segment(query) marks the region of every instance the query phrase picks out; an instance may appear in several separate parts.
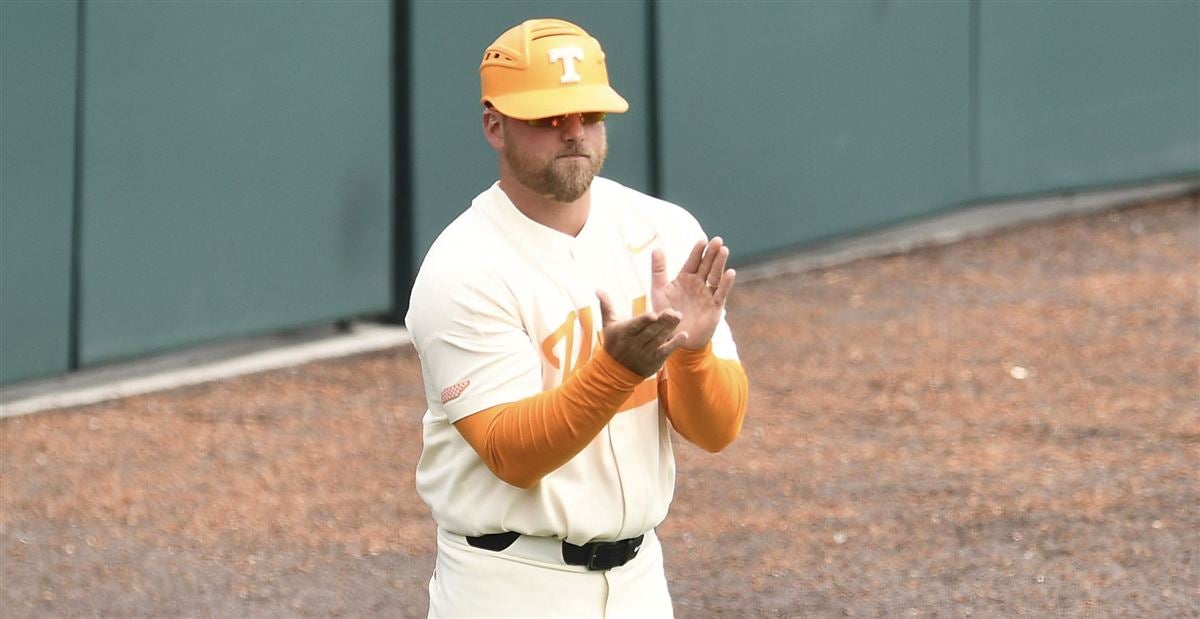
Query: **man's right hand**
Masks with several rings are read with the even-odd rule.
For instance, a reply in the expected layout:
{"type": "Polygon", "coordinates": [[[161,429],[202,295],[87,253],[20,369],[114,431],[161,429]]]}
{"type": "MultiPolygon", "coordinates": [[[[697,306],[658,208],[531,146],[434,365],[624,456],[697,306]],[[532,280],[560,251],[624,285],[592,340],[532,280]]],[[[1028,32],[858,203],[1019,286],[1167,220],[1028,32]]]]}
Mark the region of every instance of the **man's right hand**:
{"type": "Polygon", "coordinates": [[[597,290],[596,294],[599,299],[602,319],[602,339],[604,348],[610,356],[630,370],[644,377],[651,377],[662,367],[668,357],[687,340],[687,332],[673,333],[681,320],[680,314],[672,308],[659,313],[649,311],[627,320],[617,320],[611,301],[604,292],[597,290]]]}

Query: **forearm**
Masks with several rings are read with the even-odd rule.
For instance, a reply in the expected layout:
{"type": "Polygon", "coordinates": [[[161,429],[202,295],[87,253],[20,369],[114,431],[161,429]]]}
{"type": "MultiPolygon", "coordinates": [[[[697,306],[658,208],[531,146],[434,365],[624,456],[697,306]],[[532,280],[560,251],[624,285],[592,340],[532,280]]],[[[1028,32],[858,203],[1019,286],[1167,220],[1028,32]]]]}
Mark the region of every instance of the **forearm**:
{"type": "Polygon", "coordinates": [[[491,407],[458,421],[455,426],[497,477],[510,484],[523,488],[530,488],[546,475],[560,467],[585,448],[612,418],[644,379],[620,364],[601,348],[598,352],[557,388],[518,401],[491,407]]]}
{"type": "Polygon", "coordinates": [[[660,399],[674,428],[689,441],[710,452],[719,452],[731,443],[740,432],[748,400],[748,380],[740,363],[735,360],[717,358],[712,352],[711,343],[703,349],[694,351],[681,349],[672,354],[666,363],[666,389],[660,389],[660,399]]]}

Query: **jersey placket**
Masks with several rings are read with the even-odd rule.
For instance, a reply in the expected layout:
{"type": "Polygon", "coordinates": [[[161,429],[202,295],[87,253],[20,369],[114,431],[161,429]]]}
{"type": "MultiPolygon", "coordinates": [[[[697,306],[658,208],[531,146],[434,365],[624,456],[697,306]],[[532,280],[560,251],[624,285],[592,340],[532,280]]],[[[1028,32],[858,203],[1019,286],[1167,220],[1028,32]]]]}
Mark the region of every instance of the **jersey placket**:
{"type": "MultiPolygon", "coordinates": [[[[643,533],[632,529],[639,527],[644,518],[642,513],[635,514],[630,511],[653,509],[657,489],[651,486],[658,480],[656,461],[646,457],[646,449],[658,452],[658,436],[645,436],[644,429],[648,407],[657,407],[652,401],[635,409],[618,413],[602,431],[620,483],[619,493],[622,499],[619,537],[628,537],[643,533]]],[[[634,270],[636,262],[625,259],[622,237],[612,223],[605,220],[602,212],[594,211],[586,233],[572,240],[572,255],[584,276],[591,280],[611,298],[621,319],[630,318],[634,299],[649,292],[643,288],[648,284],[648,263],[646,283],[634,270]]]]}

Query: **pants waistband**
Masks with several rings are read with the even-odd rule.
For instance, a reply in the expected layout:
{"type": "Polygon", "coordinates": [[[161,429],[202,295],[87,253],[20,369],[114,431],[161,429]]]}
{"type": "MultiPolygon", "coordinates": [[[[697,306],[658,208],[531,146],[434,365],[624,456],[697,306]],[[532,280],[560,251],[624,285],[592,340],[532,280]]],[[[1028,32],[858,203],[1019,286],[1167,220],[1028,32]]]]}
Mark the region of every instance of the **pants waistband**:
{"type": "MultiPolygon", "coordinates": [[[[587,571],[588,565],[570,564],[565,561],[563,547],[564,541],[556,538],[519,535],[508,547],[497,551],[485,550],[485,552],[495,552],[501,555],[515,557],[574,570],[587,571]]],[[[478,548],[469,542],[466,536],[459,535],[439,528],[439,534],[445,537],[448,541],[458,544],[478,548]]],[[[623,543],[636,545],[633,550],[635,555],[639,546],[654,538],[654,530],[644,533],[644,539],[638,540],[623,540],[623,543]]],[[[579,553],[572,548],[567,554],[573,559],[578,560],[579,553]]],[[[629,560],[636,560],[635,556],[629,560]]]]}

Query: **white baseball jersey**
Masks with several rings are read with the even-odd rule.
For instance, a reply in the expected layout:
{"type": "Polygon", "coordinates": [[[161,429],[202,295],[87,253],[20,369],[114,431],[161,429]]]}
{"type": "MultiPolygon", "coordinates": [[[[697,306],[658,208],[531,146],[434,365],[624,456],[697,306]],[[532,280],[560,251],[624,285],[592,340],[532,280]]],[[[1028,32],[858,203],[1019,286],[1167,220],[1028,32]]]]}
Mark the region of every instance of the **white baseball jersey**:
{"type": "MultiPolygon", "coordinates": [[[[496,183],[478,196],[441,234],[430,249],[415,282],[406,322],[421,360],[428,410],[423,419],[424,448],[416,472],[417,489],[441,529],[468,536],[508,531],[535,536],[561,538],[576,544],[634,537],[652,529],[664,519],[673,494],[675,467],[666,418],[659,409],[655,377],[646,380],[604,429],[583,451],[528,490],[511,486],[497,478],[452,424],[478,411],[522,399],[556,387],[595,352],[602,324],[596,289],[606,291],[622,319],[644,310],[649,298],[651,249],[665,250],[669,279],[675,276],[697,240],[707,239],[695,218],[681,208],[599,177],[591,185],[591,208],[587,222],[575,238],[531,220],[520,212],[496,183]]],[[[735,360],[738,354],[724,318],[712,338],[716,356],[735,360]]]]}

